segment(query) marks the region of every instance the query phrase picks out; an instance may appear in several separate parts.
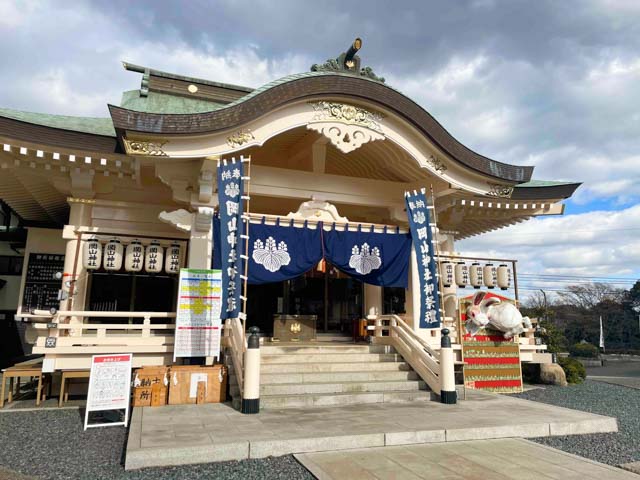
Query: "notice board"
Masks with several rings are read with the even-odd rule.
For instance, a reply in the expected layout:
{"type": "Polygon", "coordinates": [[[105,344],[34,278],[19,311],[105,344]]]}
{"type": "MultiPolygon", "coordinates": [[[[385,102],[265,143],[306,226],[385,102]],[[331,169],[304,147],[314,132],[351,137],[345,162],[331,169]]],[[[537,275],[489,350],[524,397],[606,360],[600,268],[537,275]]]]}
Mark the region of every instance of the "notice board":
{"type": "Polygon", "coordinates": [[[179,357],[220,357],[221,323],[220,319],[222,282],[220,270],[188,269],[181,269],[179,282],[174,352],[174,360],[179,357]]]}
{"type": "Polygon", "coordinates": [[[112,355],[94,355],[92,359],[85,417],[85,430],[90,427],[122,425],[126,426],[128,422],[131,380],[132,354],[114,354],[112,355]],[[89,424],[89,417],[91,412],[117,411],[125,409],[123,421],[97,423],[89,424]]]}
{"type": "Polygon", "coordinates": [[[30,253],[28,258],[24,289],[22,301],[22,313],[28,313],[34,309],[48,310],[53,307],[58,308],[60,302],[58,298],[58,293],[61,286],[61,280],[55,278],[55,273],[64,271],[64,255],[54,254],[30,253]]]}

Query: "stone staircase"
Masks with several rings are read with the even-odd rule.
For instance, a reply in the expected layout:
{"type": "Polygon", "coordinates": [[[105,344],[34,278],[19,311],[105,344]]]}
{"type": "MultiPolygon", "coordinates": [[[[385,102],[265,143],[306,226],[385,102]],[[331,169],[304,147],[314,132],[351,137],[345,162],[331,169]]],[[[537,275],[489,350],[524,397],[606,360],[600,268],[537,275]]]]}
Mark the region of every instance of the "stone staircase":
{"type": "MultiPolygon", "coordinates": [[[[261,371],[260,404],[262,409],[277,408],[292,408],[390,402],[429,401],[432,395],[427,386],[392,347],[381,345],[332,344],[312,345],[266,345],[261,347],[261,371]]],[[[234,406],[239,409],[240,397],[233,369],[230,365],[229,385],[234,406]]]]}

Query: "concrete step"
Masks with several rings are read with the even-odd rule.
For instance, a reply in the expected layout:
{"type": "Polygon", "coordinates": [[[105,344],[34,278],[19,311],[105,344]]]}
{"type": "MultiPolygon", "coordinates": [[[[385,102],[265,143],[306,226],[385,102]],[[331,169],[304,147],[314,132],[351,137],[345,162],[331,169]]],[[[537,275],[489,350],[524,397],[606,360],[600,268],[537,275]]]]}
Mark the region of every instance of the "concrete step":
{"type": "MultiPolygon", "coordinates": [[[[278,373],[316,373],[339,372],[372,371],[408,371],[412,369],[407,363],[401,362],[359,362],[345,363],[334,362],[330,363],[266,363],[261,365],[261,374],[278,373]]],[[[231,367],[228,373],[232,373],[231,367]]]]}
{"type": "Polygon", "coordinates": [[[353,372],[304,373],[275,373],[261,374],[260,382],[262,385],[281,384],[327,383],[351,382],[368,381],[395,381],[418,380],[417,374],[412,371],[384,371],[380,372],[364,371],[355,371],[353,372]]]}
{"type": "Polygon", "coordinates": [[[414,391],[395,391],[352,393],[336,393],[305,395],[274,395],[261,397],[260,402],[261,409],[289,408],[310,407],[341,406],[353,404],[392,403],[419,401],[431,401],[431,391],[417,390],[414,391]]]}
{"type": "Polygon", "coordinates": [[[286,345],[265,345],[261,346],[261,356],[280,354],[297,355],[322,354],[333,354],[362,353],[366,354],[373,353],[396,353],[394,347],[383,345],[353,344],[320,344],[312,345],[308,344],[300,345],[295,345],[288,344],[286,345]]]}
{"type": "Polygon", "coordinates": [[[342,393],[377,392],[392,391],[413,391],[427,388],[423,382],[417,381],[405,381],[360,381],[332,383],[281,384],[261,385],[260,390],[261,396],[280,395],[296,395],[342,393]]]}
{"type": "MultiPolygon", "coordinates": [[[[394,381],[367,381],[339,382],[329,383],[330,382],[315,383],[293,384],[272,384],[260,386],[260,396],[263,397],[277,395],[299,395],[324,394],[375,392],[430,390],[424,381],[418,380],[398,380],[394,381]]],[[[238,387],[232,384],[230,388],[230,393],[233,398],[239,396],[239,392],[238,387]]]]}
{"type": "Polygon", "coordinates": [[[293,363],[297,364],[308,363],[344,363],[367,362],[402,362],[404,361],[400,355],[395,353],[333,353],[329,354],[323,353],[314,353],[305,355],[277,354],[261,355],[261,364],[275,363],[279,364],[286,363],[293,363]]]}

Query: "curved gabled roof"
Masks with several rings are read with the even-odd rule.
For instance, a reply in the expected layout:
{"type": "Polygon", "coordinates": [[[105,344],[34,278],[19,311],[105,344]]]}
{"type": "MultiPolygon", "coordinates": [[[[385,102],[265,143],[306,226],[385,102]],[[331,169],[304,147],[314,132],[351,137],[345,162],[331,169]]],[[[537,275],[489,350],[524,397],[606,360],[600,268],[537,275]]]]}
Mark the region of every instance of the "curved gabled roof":
{"type": "Polygon", "coordinates": [[[189,114],[160,114],[135,111],[111,105],[109,107],[114,126],[118,132],[133,131],[150,134],[167,135],[210,133],[240,126],[290,102],[321,96],[339,95],[376,103],[404,118],[447,154],[464,165],[486,175],[503,180],[518,183],[530,181],[534,167],[506,164],[480,155],[458,141],[426,111],[415,102],[396,90],[382,83],[359,76],[336,72],[308,72],[286,77],[266,85],[221,108],[209,112],[189,114]]]}

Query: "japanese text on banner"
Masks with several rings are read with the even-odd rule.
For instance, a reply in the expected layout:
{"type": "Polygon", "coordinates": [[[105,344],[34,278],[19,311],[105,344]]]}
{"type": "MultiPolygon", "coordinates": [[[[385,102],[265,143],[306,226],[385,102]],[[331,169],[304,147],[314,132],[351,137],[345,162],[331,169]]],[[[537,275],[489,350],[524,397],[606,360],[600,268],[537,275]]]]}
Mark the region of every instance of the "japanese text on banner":
{"type": "Polygon", "coordinates": [[[243,271],[242,248],[241,238],[243,206],[242,198],[243,194],[243,167],[241,162],[232,162],[227,164],[221,164],[218,168],[218,186],[221,246],[222,282],[222,298],[221,319],[238,318],[240,313],[241,275],[243,271]]]}
{"type": "Polygon", "coordinates": [[[423,191],[405,193],[406,206],[413,244],[416,252],[420,284],[421,306],[419,327],[424,328],[438,328],[440,324],[440,312],[436,263],[433,238],[427,201],[423,191]]]}

